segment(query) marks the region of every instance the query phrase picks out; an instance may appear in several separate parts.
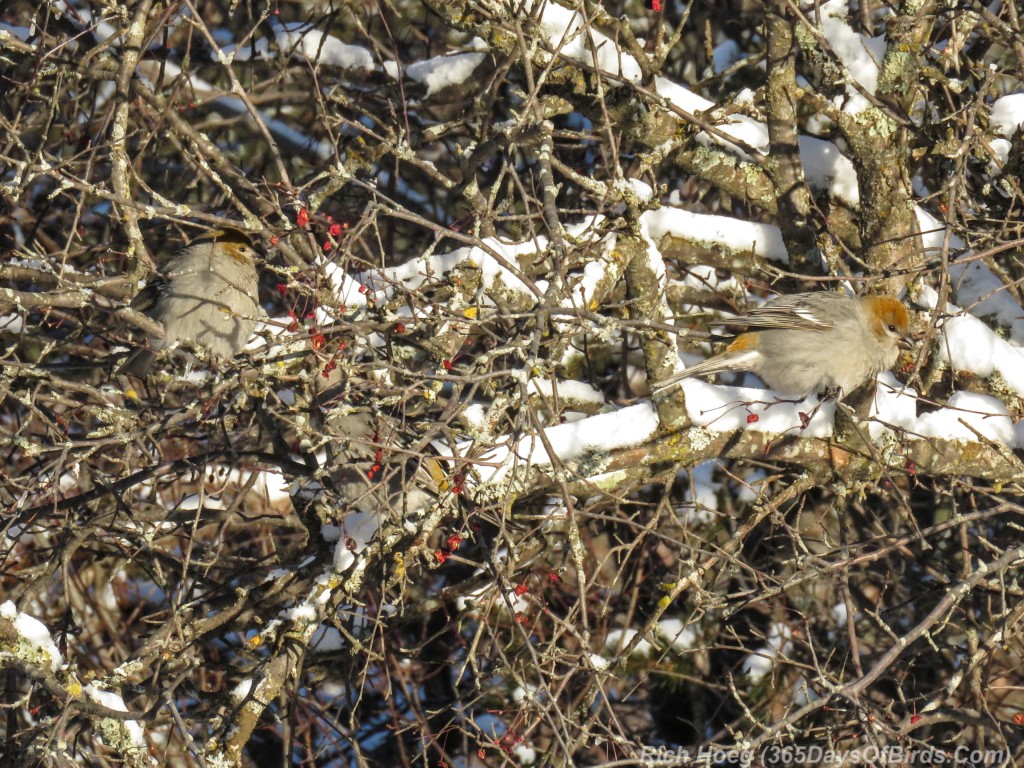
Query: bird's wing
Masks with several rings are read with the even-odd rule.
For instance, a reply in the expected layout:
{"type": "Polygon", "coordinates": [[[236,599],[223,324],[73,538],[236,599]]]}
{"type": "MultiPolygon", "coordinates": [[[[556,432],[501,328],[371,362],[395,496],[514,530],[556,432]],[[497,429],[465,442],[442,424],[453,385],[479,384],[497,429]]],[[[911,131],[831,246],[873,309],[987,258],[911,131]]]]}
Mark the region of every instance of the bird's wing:
{"type": "Polygon", "coordinates": [[[818,331],[828,330],[834,327],[834,323],[826,319],[825,308],[834,304],[837,308],[848,300],[840,294],[820,293],[810,295],[781,296],[759,307],[753,308],[745,315],[736,319],[731,324],[742,324],[749,328],[762,329],[800,329],[818,331]]]}
{"type": "Polygon", "coordinates": [[[131,308],[144,313],[154,307],[166,284],[165,280],[161,275],[157,275],[150,279],[143,289],[134,297],[131,303],[131,308]]]}

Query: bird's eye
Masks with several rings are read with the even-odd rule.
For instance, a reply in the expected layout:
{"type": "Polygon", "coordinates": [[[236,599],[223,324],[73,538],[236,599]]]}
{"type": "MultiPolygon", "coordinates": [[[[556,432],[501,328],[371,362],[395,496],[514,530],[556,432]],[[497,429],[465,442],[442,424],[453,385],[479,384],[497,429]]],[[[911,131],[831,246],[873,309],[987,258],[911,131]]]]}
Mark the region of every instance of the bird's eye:
{"type": "Polygon", "coordinates": [[[896,326],[894,324],[890,324],[887,326],[887,330],[891,333],[896,334],[897,330],[896,326]]]}

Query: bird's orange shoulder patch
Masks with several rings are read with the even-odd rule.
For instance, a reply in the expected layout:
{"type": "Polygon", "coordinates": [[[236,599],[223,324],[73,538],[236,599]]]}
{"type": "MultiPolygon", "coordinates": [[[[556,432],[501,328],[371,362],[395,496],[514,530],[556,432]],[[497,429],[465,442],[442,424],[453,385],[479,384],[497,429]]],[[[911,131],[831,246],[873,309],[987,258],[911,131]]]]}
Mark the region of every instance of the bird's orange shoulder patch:
{"type": "Polygon", "coordinates": [[[733,352],[750,350],[758,348],[758,339],[756,333],[744,333],[735,338],[727,347],[728,351],[733,352]]]}

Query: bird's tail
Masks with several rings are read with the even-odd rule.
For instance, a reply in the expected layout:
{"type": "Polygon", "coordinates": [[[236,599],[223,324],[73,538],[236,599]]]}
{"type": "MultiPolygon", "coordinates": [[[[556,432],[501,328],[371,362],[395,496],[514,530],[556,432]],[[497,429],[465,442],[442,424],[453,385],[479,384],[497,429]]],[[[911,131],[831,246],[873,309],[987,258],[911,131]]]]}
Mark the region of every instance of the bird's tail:
{"type": "Polygon", "coordinates": [[[652,392],[656,394],[668,389],[686,379],[696,376],[707,375],[734,370],[727,362],[720,359],[716,356],[689,367],[659,382],[652,388],[652,392]]]}
{"type": "Polygon", "coordinates": [[[744,339],[751,334],[743,334],[734,341],[725,352],[715,355],[680,372],[676,373],[655,385],[652,389],[653,393],[657,394],[677,384],[687,378],[739,371],[748,371],[754,368],[758,353],[750,348],[744,339]]]}
{"type": "Polygon", "coordinates": [[[155,352],[144,347],[140,347],[132,352],[116,372],[117,375],[131,375],[139,378],[143,378],[148,374],[156,355],[155,352]]]}

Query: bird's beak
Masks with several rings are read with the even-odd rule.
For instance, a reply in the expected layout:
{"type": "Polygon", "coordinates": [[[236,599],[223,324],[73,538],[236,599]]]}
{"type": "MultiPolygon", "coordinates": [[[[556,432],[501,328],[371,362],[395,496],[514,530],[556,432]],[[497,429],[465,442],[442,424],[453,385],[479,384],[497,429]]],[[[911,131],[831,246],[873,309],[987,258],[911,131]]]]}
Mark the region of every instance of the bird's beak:
{"type": "Polygon", "coordinates": [[[907,351],[912,351],[914,347],[914,339],[902,338],[897,341],[897,345],[900,350],[907,351]]]}

